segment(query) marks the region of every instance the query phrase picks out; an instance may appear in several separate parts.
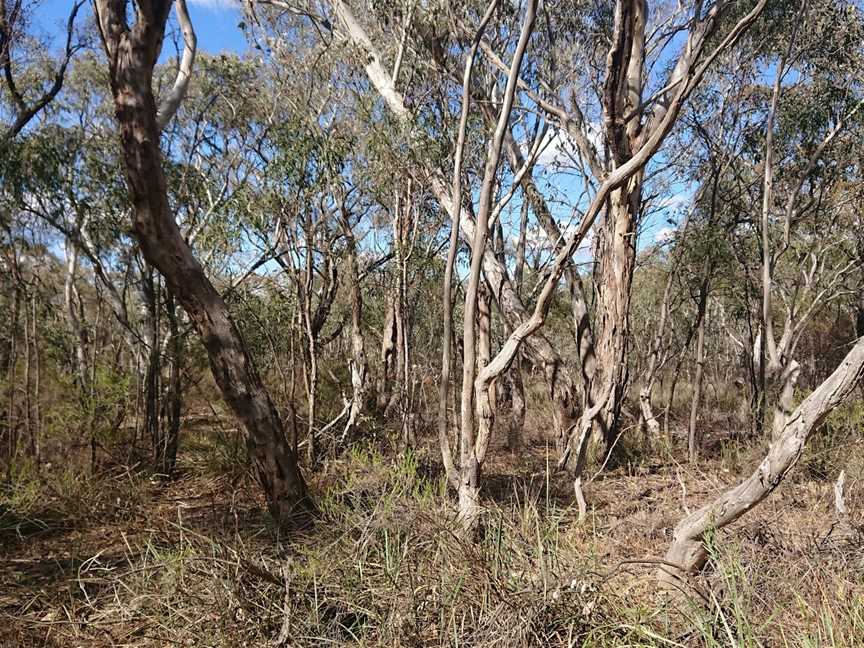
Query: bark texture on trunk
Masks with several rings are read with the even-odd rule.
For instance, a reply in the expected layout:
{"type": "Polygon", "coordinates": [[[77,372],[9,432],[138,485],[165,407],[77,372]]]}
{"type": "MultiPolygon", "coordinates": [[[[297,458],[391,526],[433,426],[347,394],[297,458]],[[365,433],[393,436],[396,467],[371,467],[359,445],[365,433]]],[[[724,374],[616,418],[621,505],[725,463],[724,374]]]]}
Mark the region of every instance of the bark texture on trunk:
{"type": "Polygon", "coordinates": [[[126,20],[127,2],[97,0],[96,9],[109,64],[110,79],[133,213],[133,231],[145,257],[163,276],[169,289],[188,314],[206,349],[215,380],[225,400],[242,425],[248,450],[272,515],[280,523],[288,523],[298,510],[308,504],[306,488],[293,451],[285,439],[282,422],[222,298],[210,282],[182,236],[170,209],[159,144],[160,136],[156,120],[156,105],[151,87],[153,70],[158,57],[171,4],[168,0],[138,1],[135,25],[128,26],[126,20]]]}
{"type": "Polygon", "coordinates": [[[629,334],[629,317],[632,280],[636,257],[636,225],[640,210],[641,194],[641,173],[633,177],[624,188],[612,192],[608,203],[604,221],[598,229],[597,250],[597,265],[594,284],[596,295],[596,338],[595,342],[596,368],[592,377],[591,402],[598,402],[599,394],[611,380],[613,386],[609,398],[595,420],[597,428],[608,448],[612,447],[619,432],[621,411],[628,381],[628,369],[626,359],[629,334]]]}
{"type": "Polygon", "coordinates": [[[397,355],[397,340],[396,301],[394,295],[389,295],[387,301],[385,319],[382,335],[380,354],[380,371],[377,383],[376,407],[379,412],[384,414],[390,409],[393,396],[393,384],[396,375],[397,355]]]}
{"type": "Polygon", "coordinates": [[[725,527],[753,508],[776,489],[798,460],[810,435],[832,411],[846,400],[864,377],[864,339],[860,339],[835,371],[789,415],[781,431],[771,445],[766,456],[750,476],[680,522],[675,528],[672,541],[665,558],[667,565],[660,569],[660,579],[669,581],[697,572],[703,567],[707,559],[707,551],[702,540],[707,532],[725,527]]]}
{"type": "Polygon", "coordinates": [[[346,239],[346,249],[348,257],[351,303],[351,345],[352,353],[350,363],[350,369],[352,388],[352,395],[351,406],[346,424],[344,435],[351,433],[357,429],[359,418],[364,408],[367,395],[368,365],[365,349],[362,324],[363,300],[356,246],[356,241],[348,219],[347,211],[343,211],[343,229],[346,239]]]}

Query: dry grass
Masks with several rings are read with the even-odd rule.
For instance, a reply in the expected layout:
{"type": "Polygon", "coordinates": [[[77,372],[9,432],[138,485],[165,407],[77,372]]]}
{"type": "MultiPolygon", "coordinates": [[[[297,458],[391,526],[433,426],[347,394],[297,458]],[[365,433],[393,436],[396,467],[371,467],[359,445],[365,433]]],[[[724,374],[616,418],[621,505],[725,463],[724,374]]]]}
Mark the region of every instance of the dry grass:
{"type": "Polygon", "coordinates": [[[269,524],[245,472],[224,472],[236,450],[223,435],[199,432],[187,436],[180,479],[165,484],[129,470],[92,481],[57,472],[37,478],[23,475],[3,492],[0,527],[0,646],[266,646],[377,646],[864,646],[864,542],[859,527],[834,522],[832,480],[841,465],[849,475],[847,503],[853,514],[864,510],[860,478],[864,449],[847,424],[856,412],[836,416],[777,495],[734,527],[712,539],[712,569],[690,591],[698,606],[666,607],[652,577],[676,520],[751,467],[760,450],[716,443],[716,455],[693,468],[667,457],[659,463],[622,465],[598,477],[585,491],[593,508],[588,520],[578,524],[567,480],[549,470],[555,459],[544,444],[534,444],[517,457],[497,450],[486,468],[487,511],[482,536],[469,542],[454,532],[454,512],[432,447],[396,457],[365,445],[327,463],[311,485],[321,512],[311,527],[283,538],[269,524]]]}

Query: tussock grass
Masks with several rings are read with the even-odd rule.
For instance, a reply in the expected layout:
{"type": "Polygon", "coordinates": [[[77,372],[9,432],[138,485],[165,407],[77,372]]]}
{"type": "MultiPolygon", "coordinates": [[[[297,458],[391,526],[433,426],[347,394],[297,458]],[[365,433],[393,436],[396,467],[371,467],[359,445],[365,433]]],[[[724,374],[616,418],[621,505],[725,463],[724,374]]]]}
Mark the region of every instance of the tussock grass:
{"type": "MultiPolygon", "coordinates": [[[[864,645],[864,543],[856,527],[834,524],[830,500],[831,482],[801,469],[778,495],[739,524],[711,539],[711,570],[687,591],[691,600],[669,605],[667,595],[657,592],[653,575],[673,525],[681,515],[737,476],[730,468],[754,462],[758,448],[691,467],[669,461],[660,466],[625,464],[598,477],[586,490],[593,510],[585,522],[577,523],[567,480],[551,472],[547,447],[532,444],[518,457],[498,451],[487,467],[484,526],[477,538],[465,539],[457,530],[454,507],[433,448],[395,455],[372,444],[358,445],[326,463],[310,484],[320,512],[310,527],[284,536],[270,525],[247,473],[222,470],[236,450],[229,436],[198,430],[185,445],[179,479],[167,484],[132,471],[85,481],[63,476],[51,487],[45,475],[24,474],[3,492],[4,547],[0,609],[0,646],[478,646],[560,646],[851,647],[864,645]],[[37,525],[10,531],[12,520],[25,518],[37,525]]],[[[830,472],[859,460],[860,449],[839,432],[812,450],[830,472]]],[[[861,511],[861,491],[853,478],[847,499],[851,511],[861,511]]]]}

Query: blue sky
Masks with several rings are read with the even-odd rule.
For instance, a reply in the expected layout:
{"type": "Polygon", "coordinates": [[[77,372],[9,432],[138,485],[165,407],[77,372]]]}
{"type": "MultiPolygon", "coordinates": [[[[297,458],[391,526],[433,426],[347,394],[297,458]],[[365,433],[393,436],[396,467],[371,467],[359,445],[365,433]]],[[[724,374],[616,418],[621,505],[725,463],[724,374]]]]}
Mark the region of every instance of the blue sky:
{"type": "MultiPolygon", "coordinates": [[[[246,42],[242,32],[238,27],[238,23],[241,19],[241,13],[237,4],[231,0],[187,0],[187,4],[197,36],[199,50],[217,54],[225,51],[240,52],[247,50],[246,42]]],[[[50,39],[55,47],[61,47],[59,35],[65,31],[65,25],[71,6],[71,0],[43,0],[36,5],[33,14],[33,24],[42,35],[50,39]]],[[[89,20],[93,13],[89,1],[81,10],[78,21],[79,25],[85,25],[81,18],[85,17],[89,20]]],[[[166,42],[162,57],[174,55],[173,48],[166,42]]],[[[172,24],[176,28],[176,22],[172,15],[172,24]]]]}
{"type": "MultiPolygon", "coordinates": [[[[241,53],[248,49],[244,35],[238,25],[242,18],[242,12],[236,0],[186,0],[198,40],[199,51],[215,54],[224,52],[241,53]]],[[[71,0],[43,0],[36,5],[33,14],[33,24],[38,34],[50,43],[52,48],[61,48],[71,0]]],[[[667,219],[671,217],[677,222],[677,211],[689,196],[691,189],[686,187],[674,187],[667,206],[642,226],[639,247],[652,244],[656,239],[663,238],[671,229],[667,219]]],[[[574,178],[555,174],[553,159],[562,145],[562,135],[550,131],[551,144],[541,158],[541,165],[550,164],[552,173],[545,177],[567,197],[574,198],[581,193],[581,183],[574,182],[574,178]]],[[[171,24],[161,57],[163,61],[177,54],[174,42],[180,43],[179,31],[172,11],[171,24]]],[[[91,28],[92,8],[89,2],[82,7],[78,21],[81,30],[91,28]]],[[[564,228],[572,216],[570,207],[551,205],[564,228]]],[[[511,203],[503,220],[517,223],[520,202],[517,197],[511,203]]]]}

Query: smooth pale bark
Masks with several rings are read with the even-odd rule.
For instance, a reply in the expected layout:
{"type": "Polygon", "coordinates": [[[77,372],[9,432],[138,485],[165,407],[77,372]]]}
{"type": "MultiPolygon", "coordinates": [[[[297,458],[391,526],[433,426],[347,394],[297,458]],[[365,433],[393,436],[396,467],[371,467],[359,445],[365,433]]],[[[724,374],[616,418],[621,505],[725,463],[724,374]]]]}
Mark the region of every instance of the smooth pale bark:
{"type": "MultiPolygon", "coordinates": [[[[491,297],[481,282],[481,288],[478,295],[477,322],[477,342],[478,346],[477,367],[478,372],[482,370],[488,363],[491,359],[492,344],[491,335],[491,297]]],[[[497,400],[495,386],[494,382],[489,387],[490,393],[489,397],[493,405],[497,404],[497,400]]]]}
{"type": "Polygon", "coordinates": [[[837,369],[791,413],[778,437],[772,442],[767,454],[753,473],[744,480],[681,521],[675,528],[672,543],[665,556],[666,565],[660,571],[659,577],[666,582],[700,571],[708,558],[704,540],[705,534],[729,525],[769,496],[780,484],[798,460],[810,435],[832,411],[846,401],[864,377],[864,339],[859,339],[837,369]]]}
{"type": "Polygon", "coordinates": [[[465,295],[463,330],[463,375],[460,405],[461,421],[460,454],[459,515],[465,529],[475,528],[480,513],[479,498],[480,470],[485,457],[491,431],[493,412],[489,405],[491,380],[475,384],[475,376],[484,371],[477,372],[477,338],[478,299],[483,261],[489,238],[490,218],[497,170],[501,160],[503,144],[514,102],[518,75],[528,44],[536,16],[537,0],[528,0],[519,37],[511,63],[495,129],[488,146],[481,189],[465,295]],[[475,401],[478,429],[475,438],[475,401]]]}
{"type": "MultiPolygon", "coordinates": [[[[411,113],[405,104],[404,97],[396,88],[392,78],[383,65],[381,55],[346,3],[341,0],[333,0],[330,4],[339,23],[341,34],[365,53],[363,65],[369,79],[391,112],[402,121],[410,121],[411,113]]],[[[544,335],[535,335],[526,344],[526,350],[537,364],[542,365],[550,396],[556,405],[554,412],[558,429],[566,429],[566,412],[574,407],[570,397],[571,387],[567,383],[563,360],[555,348],[544,335]]],[[[530,315],[510,280],[507,270],[491,249],[483,249],[482,254],[482,270],[500,312],[511,329],[521,325],[530,315]]],[[[461,217],[452,226],[457,228],[470,247],[475,236],[475,220],[467,210],[462,208],[440,172],[434,169],[424,172],[433,195],[443,210],[452,215],[457,208],[461,217]]],[[[508,66],[502,64],[506,72],[508,66]]]]}
{"type": "Polygon", "coordinates": [[[94,6],[108,60],[110,80],[133,215],[132,229],[145,257],[163,276],[169,289],[188,314],[206,349],[215,380],[226,402],[241,424],[249,453],[272,515],[280,524],[289,523],[300,507],[308,504],[306,488],[293,451],[285,439],[283,424],[233,322],[225,302],[210,282],[182,236],[170,209],[159,144],[159,130],[156,120],[156,105],[152,90],[153,69],[158,58],[171,3],[164,0],[141,0],[136,3],[136,21],[131,27],[126,24],[126,1],[97,0],[94,6]]]}
{"type": "Polygon", "coordinates": [[[342,208],[342,227],[346,242],[346,250],[348,261],[351,304],[351,358],[349,365],[352,387],[352,396],[350,409],[344,430],[343,437],[356,430],[359,418],[364,408],[367,394],[368,366],[365,349],[362,324],[363,302],[359,265],[357,257],[356,242],[348,217],[348,211],[342,208]]]}
{"type": "Polygon", "coordinates": [[[157,124],[160,130],[164,129],[178,109],[186,94],[192,75],[197,48],[197,38],[188,11],[185,0],[175,0],[176,15],[184,40],[184,49],[178,65],[177,75],[171,89],[163,98],[157,110],[157,124]]]}
{"type": "Polygon", "coordinates": [[[459,479],[458,471],[454,463],[449,438],[448,405],[451,368],[452,361],[453,297],[453,274],[458,245],[459,227],[462,208],[462,168],[471,94],[470,89],[474,63],[479,42],[497,3],[492,2],[483,17],[477,30],[465,62],[462,85],[462,103],[455,151],[450,212],[451,228],[444,274],[442,302],[444,317],[442,348],[442,361],[439,385],[438,419],[437,423],[440,449],[447,479],[451,486],[458,489],[459,479]]]}

